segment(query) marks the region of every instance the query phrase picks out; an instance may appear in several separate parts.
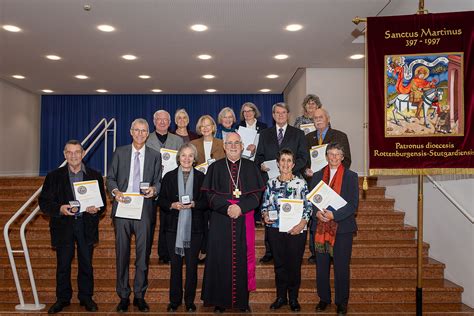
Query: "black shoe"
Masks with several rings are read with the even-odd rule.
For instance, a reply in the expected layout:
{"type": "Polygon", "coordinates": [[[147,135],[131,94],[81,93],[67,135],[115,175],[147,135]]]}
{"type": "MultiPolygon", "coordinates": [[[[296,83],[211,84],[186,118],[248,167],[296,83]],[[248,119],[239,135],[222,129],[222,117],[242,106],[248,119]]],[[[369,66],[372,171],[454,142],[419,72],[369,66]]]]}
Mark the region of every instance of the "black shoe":
{"type": "Polygon", "coordinates": [[[240,310],[241,312],[246,313],[251,313],[251,309],[249,305],[246,306],[248,307],[242,308],[240,310]]]}
{"type": "Polygon", "coordinates": [[[337,312],[338,316],[346,315],[347,313],[347,305],[343,304],[339,304],[338,306],[337,304],[337,312]]]}
{"type": "Polygon", "coordinates": [[[215,305],[214,312],[215,313],[223,313],[225,312],[225,308],[224,307],[216,306],[215,305]]]}
{"type": "Polygon", "coordinates": [[[62,311],[64,307],[66,307],[70,305],[70,302],[68,301],[62,301],[58,300],[49,308],[48,313],[49,314],[55,314],[62,311]]]}
{"type": "Polygon", "coordinates": [[[133,303],[134,306],[138,307],[139,311],[142,312],[148,312],[149,310],[149,306],[146,302],[145,299],[141,298],[134,298],[133,303]]]}
{"type": "Polygon", "coordinates": [[[159,262],[165,264],[169,264],[170,262],[170,258],[162,257],[160,257],[159,260],[159,262]]]}
{"type": "Polygon", "coordinates": [[[321,312],[325,311],[329,304],[323,301],[320,301],[316,306],[315,310],[317,311],[315,312],[321,312]]]}
{"type": "Polygon", "coordinates": [[[287,299],[279,297],[270,305],[270,309],[272,310],[276,310],[280,308],[284,305],[287,305],[288,303],[287,299]]]}
{"type": "Polygon", "coordinates": [[[181,305],[177,303],[169,303],[167,307],[167,311],[170,312],[176,312],[178,308],[181,305]]]}
{"type": "Polygon", "coordinates": [[[267,254],[263,256],[259,261],[261,263],[267,263],[273,260],[273,256],[271,255],[267,255],[267,254]]]}
{"type": "Polygon", "coordinates": [[[195,312],[196,310],[196,305],[193,303],[189,303],[191,304],[185,304],[186,308],[186,311],[189,312],[195,312]]]}
{"type": "Polygon", "coordinates": [[[308,258],[308,262],[312,264],[316,264],[316,259],[314,255],[312,255],[308,258]]]}
{"type": "Polygon", "coordinates": [[[124,299],[122,298],[116,308],[116,311],[119,312],[127,312],[129,307],[130,301],[128,298],[124,299]]]}
{"type": "Polygon", "coordinates": [[[295,300],[290,300],[289,305],[290,305],[290,309],[295,312],[299,312],[301,309],[301,307],[297,299],[293,299],[295,300]]]}
{"type": "Polygon", "coordinates": [[[86,310],[87,311],[91,312],[95,312],[98,311],[98,307],[96,303],[90,298],[89,299],[81,300],[80,301],[80,306],[84,306],[86,310]]]}

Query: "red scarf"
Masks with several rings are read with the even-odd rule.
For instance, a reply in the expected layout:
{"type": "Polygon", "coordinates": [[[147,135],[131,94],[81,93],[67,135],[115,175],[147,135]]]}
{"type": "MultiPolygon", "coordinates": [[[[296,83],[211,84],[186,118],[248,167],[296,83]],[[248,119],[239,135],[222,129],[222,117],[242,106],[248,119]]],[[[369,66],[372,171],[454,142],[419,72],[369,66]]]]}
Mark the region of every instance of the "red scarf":
{"type": "MultiPolygon", "coordinates": [[[[332,221],[326,222],[318,221],[315,236],[315,248],[317,252],[322,253],[328,253],[333,257],[333,249],[335,241],[338,224],[334,220],[330,220],[332,221]]],[[[343,179],[344,171],[345,170],[342,163],[338,168],[332,179],[331,183],[329,183],[330,175],[330,169],[328,164],[323,170],[323,176],[322,180],[332,188],[336,193],[341,194],[342,183],[343,179]]]]}

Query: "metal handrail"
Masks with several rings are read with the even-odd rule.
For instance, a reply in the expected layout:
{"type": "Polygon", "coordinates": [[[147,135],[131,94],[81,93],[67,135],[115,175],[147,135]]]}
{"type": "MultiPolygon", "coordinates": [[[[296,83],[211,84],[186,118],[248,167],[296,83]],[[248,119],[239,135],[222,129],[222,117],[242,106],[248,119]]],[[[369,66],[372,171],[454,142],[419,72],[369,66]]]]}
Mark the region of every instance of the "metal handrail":
{"type": "Polygon", "coordinates": [[[427,175],[427,177],[434,186],[461,212],[462,216],[463,215],[472,223],[474,224],[474,217],[457,202],[455,198],[451,195],[433,178],[429,175],[427,175]]]}
{"type": "MultiPolygon", "coordinates": [[[[22,250],[12,250],[9,234],[9,229],[11,225],[25,210],[38,196],[41,193],[42,185],[9,220],[4,227],[4,238],[9,259],[12,269],[13,276],[15,283],[20,304],[15,307],[18,310],[41,310],[46,306],[39,303],[39,300],[29,254],[25,231],[27,226],[40,210],[38,205],[23,222],[20,228],[20,237],[22,248],[22,250]],[[34,300],[34,304],[25,304],[23,294],[13,253],[23,253],[24,255],[34,300]]],[[[93,142],[89,145],[85,151],[85,156],[89,152],[98,141],[105,135],[105,140],[104,144],[105,150],[105,154],[104,158],[105,162],[104,166],[107,167],[107,140],[108,132],[113,132],[114,141],[113,142],[113,149],[115,152],[116,144],[116,121],[114,118],[108,121],[104,118],[99,121],[99,122],[85,138],[80,144],[83,145],[94,135],[99,128],[103,125],[101,132],[97,135],[93,142]],[[113,124],[113,129],[108,128],[113,124]]],[[[65,161],[59,166],[61,167],[65,165],[67,161],[65,161]]],[[[106,168],[103,173],[106,174],[106,168]]]]}

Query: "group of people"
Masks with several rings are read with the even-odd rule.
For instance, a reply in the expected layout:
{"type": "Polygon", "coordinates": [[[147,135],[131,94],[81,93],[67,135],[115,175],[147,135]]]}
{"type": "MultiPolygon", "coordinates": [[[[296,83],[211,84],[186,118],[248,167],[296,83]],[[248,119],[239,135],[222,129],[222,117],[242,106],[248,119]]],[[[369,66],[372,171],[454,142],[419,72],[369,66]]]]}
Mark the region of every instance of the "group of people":
{"type": "MultiPolygon", "coordinates": [[[[241,106],[239,126],[233,109],[226,107],[220,111],[217,122],[207,114],[198,119],[195,133],[188,129],[189,117],[184,108],[175,113],[176,131],[169,132],[171,117],[165,110],[158,110],[153,116],[155,131],[150,133],[146,119],[134,119],[130,128],[132,143],[115,150],[106,178],[106,188],[113,198],[112,217],[115,235],[116,261],[116,291],[120,300],[116,312],[128,312],[132,290],[134,305],[142,312],[150,311],[145,296],[148,285],[148,269],[159,209],[158,255],[160,262],[171,264],[168,312],[177,311],[184,301],[186,311],[195,312],[198,262],[206,257],[201,296],[204,306],[213,306],[215,312],[220,313],[230,308],[249,313],[249,292],[256,290],[255,213],[259,214],[265,226],[265,255],[259,262],[274,262],[276,298],[269,308],[275,310],[289,304],[291,311],[301,311],[298,296],[301,279],[301,269],[309,227],[311,256],[309,260],[317,264],[317,292],[320,299],[315,311],[322,312],[332,303],[329,279],[330,261],[334,261],[335,299],[338,314],[346,314],[349,297],[350,263],[353,233],[357,230],[355,218],[359,195],[357,174],[349,170],[351,162],[349,143],[346,134],[331,127],[329,114],[316,95],[308,95],[303,102],[304,114],[296,120],[296,127],[288,124],[289,108],[285,103],[275,103],[271,109],[275,126],[269,128],[258,120],[260,113],[256,105],[248,101],[241,106]],[[340,209],[318,209],[305,197],[322,179],[348,203],[340,209]],[[303,200],[303,212],[300,221],[286,232],[279,232],[280,199],[303,200]],[[138,194],[144,197],[140,220],[116,216],[120,203],[127,203],[128,194],[138,194]],[[311,170],[310,148],[327,143],[326,152],[327,166],[320,170],[311,170]],[[161,148],[176,150],[177,168],[163,175],[161,148]],[[259,135],[257,143],[244,146],[237,126],[255,129],[259,135]],[[129,283],[131,240],[135,235],[135,273],[132,289],[129,283]],[[279,177],[269,178],[267,162],[276,158],[279,177]],[[316,130],[307,134],[297,127],[312,122],[316,130]],[[205,174],[194,167],[205,162],[210,164],[205,174]],[[183,292],[183,260],[186,266],[183,292]],[[243,150],[250,152],[250,156],[242,157],[243,150]]],[[[94,285],[92,262],[93,247],[98,241],[98,222],[107,205],[102,175],[83,164],[84,151],[79,141],[71,140],[63,147],[67,165],[48,173],[39,200],[41,210],[50,217],[51,240],[57,255],[56,300],[47,313],[57,313],[70,304],[72,296],[71,265],[76,244],[78,256],[78,299],[87,311],[95,312],[99,309],[92,298],[94,285]],[[81,209],[71,203],[76,199],[73,183],[97,179],[104,206],[81,209]]]]}

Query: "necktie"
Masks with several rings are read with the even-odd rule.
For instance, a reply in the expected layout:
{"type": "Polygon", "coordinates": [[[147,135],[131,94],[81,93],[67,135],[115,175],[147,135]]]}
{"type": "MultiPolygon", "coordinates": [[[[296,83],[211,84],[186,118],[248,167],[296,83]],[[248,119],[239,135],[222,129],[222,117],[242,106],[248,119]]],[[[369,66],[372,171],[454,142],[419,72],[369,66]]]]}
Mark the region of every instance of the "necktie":
{"type": "Polygon", "coordinates": [[[281,145],[284,135],[283,137],[283,128],[279,128],[279,132],[277,136],[277,138],[279,146],[281,145]]]}
{"type": "Polygon", "coordinates": [[[323,140],[322,133],[319,133],[319,136],[318,141],[319,145],[322,145],[323,144],[323,140]]]}
{"type": "Polygon", "coordinates": [[[140,152],[135,152],[134,162],[133,173],[133,192],[137,193],[140,192],[140,162],[139,158],[140,152]]]}

